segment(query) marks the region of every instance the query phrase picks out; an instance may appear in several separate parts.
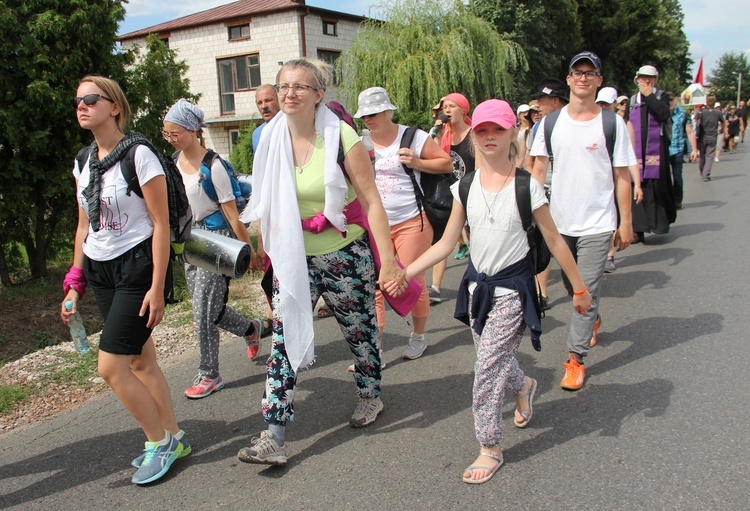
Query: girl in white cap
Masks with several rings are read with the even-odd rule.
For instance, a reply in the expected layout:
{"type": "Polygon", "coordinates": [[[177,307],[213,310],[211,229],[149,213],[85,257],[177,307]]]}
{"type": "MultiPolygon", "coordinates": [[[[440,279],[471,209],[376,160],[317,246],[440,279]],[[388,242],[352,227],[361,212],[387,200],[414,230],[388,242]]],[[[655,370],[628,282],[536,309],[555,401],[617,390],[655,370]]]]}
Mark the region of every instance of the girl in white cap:
{"type": "MultiPolygon", "coordinates": [[[[461,180],[453,185],[454,204],[449,222],[442,238],[422,256],[406,268],[406,278],[419,273],[450,253],[455,239],[467,218],[472,231],[469,264],[459,288],[455,317],[470,325],[477,354],[473,395],[473,408],[476,435],[480,445],[480,453],[475,462],[463,472],[463,481],[472,485],[487,482],[504,462],[500,444],[503,437],[501,418],[505,389],[516,393],[515,425],[521,429],[529,424],[533,414],[533,401],[537,387],[536,379],[525,376],[518,363],[516,355],[525,327],[529,326],[537,340],[541,330],[532,256],[517,207],[514,178],[525,170],[515,167],[517,151],[516,134],[516,117],[508,103],[500,100],[489,100],[475,107],[471,127],[474,146],[481,155],[482,164],[473,175],[464,178],[470,183],[465,206],[461,201],[461,180]]],[[[546,197],[542,185],[528,176],[533,216],[555,258],[569,277],[574,289],[573,305],[578,313],[586,313],[592,301],[570,251],[558,232],[548,210],[546,197]]],[[[396,289],[396,283],[389,283],[385,289],[396,289]]]]}

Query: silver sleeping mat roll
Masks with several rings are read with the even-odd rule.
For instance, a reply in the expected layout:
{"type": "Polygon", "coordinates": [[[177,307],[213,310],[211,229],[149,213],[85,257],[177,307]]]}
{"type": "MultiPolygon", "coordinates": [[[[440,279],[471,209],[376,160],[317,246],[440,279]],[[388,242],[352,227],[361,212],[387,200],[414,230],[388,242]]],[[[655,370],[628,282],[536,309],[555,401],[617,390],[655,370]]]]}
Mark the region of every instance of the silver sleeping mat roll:
{"type": "Polygon", "coordinates": [[[193,227],[190,238],[186,243],[182,258],[188,263],[211,272],[237,279],[241,278],[248,270],[252,254],[250,245],[239,240],[230,238],[214,232],[193,227]]]}

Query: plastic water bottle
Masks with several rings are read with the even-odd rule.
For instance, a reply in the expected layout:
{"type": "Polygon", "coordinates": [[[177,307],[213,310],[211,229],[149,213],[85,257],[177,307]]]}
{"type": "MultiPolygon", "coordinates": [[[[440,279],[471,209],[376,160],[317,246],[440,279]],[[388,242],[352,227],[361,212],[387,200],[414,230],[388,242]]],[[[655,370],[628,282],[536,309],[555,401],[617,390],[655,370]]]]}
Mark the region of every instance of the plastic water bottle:
{"type": "Polygon", "coordinates": [[[370,131],[366,129],[362,130],[362,135],[361,139],[364,146],[367,151],[370,158],[373,165],[375,161],[375,154],[374,145],[370,137],[370,131]]]}
{"type": "MultiPolygon", "coordinates": [[[[84,354],[89,351],[89,346],[85,329],[82,322],[79,312],[77,311],[74,315],[70,316],[68,324],[70,332],[75,348],[78,353],[84,354]]],[[[71,311],[73,307],[73,302],[69,300],[65,302],[65,307],[67,311],[71,311]]]]}

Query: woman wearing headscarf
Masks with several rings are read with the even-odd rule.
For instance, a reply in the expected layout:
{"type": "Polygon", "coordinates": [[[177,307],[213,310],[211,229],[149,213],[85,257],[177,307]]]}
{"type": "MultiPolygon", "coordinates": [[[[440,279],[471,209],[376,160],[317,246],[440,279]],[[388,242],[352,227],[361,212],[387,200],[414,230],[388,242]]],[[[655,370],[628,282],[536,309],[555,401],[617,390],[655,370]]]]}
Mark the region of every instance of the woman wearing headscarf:
{"type": "MultiPolygon", "coordinates": [[[[470,132],[471,120],[469,116],[470,106],[468,99],[462,94],[453,92],[441,99],[442,111],[448,118],[448,122],[444,125],[440,142],[441,148],[450,155],[453,165],[453,175],[452,182],[459,180],[466,174],[474,171],[475,165],[475,158],[471,147],[470,132]]],[[[440,289],[448,261],[442,261],[433,267],[432,274],[433,283],[429,290],[430,300],[433,304],[441,302],[440,289]]],[[[458,238],[459,249],[455,257],[462,260],[468,252],[468,245],[464,244],[463,234],[458,238]]],[[[434,242],[441,238],[445,225],[440,229],[436,229],[434,242]]],[[[425,188],[429,189],[437,179],[427,178],[425,188]]]]}
{"type": "MultiPolygon", "coordinates": [[[[230,178],[218,156],[210,162],[204,162],[207,152],[204,146],[202,134],[204,114],[201,109],[184,99],[179,99],[170,109],[164,118],[162,135],[177,151],[176,163],[182,177],[193,214],[193,220],[197,226],[250,244],[249,236],[244,224],[240,221],[230,178]],[[212,199],[206,192],[204,181],[209,176],[218,199],[212,199]]],[[[224,382],[219,372],[219,327],[245,339],[248,357],[252,360],[258,356],[261,327],[261,319],[248,319],[227,306],[230,278],[187,263],[185,263],[185,276],[188,290],[190,295],[200,350],[200,360],[199,371],[193,383],[183,394],[192,400],[205,397],[224,388],[224,382]]]]}

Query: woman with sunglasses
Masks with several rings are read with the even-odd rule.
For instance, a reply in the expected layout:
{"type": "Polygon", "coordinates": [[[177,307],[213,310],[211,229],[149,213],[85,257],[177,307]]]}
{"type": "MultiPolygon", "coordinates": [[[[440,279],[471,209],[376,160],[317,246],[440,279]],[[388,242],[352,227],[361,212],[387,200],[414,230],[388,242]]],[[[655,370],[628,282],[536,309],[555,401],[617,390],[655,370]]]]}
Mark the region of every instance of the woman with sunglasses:
{"type": "Polygon", "coordinates": [[[170,236],[166,179],[163,169],[149,142],[139,133],[124,134],[130,115],[129,105],[119,85],[113,80],[99,76],[86,76],[79,84],[74,102],[78,122],[81,127],[92,132],[94,139],[88,158],[81,168],[76,161],[73,171],[76,181],[78,207],[78,222],[75,237],[73,266],[64,281],[65,297],[61,305],[61,319],[67,323],[89,283],[105,322],[99,340],[98,371],[143,430],[147,439],[144,452],[131,463],[138,468],[132,478],[134,484],[144,484],[157,480],[167,472],[174,461],[189,454],[191,447],[185,434],[177,425],[167,382],[157,362],[151,332],[163,319],[165,307],[165,289],[170,288],[169,275],[170,236]],[[136,143],[134,163],[143,198],[130,191],[120,168],[120,161],[136,143]],[[64,304],[69,300],[73,302],[72,311],[67,311],[64,304]]]}
{"type": "Polygon", "coordinates": [[[294,419],[293,403],[298,371],[314,363],[313,307],[321,294],[332,311],[354,357],[358,404],[349,422],[351,427],[364,427],[373,423],[384,407],[380,397],[381,371],[375,305],[375,286],[396,278],[400,283],[402,274],[396,263],[390,239],[388,220],[376,187],[369,155],[353,129],[322,104],[326,88],[330,80],[330,66],[322,61],[301,58],[286,62],[279,71],[275,85],[282,110],[263,130],[253,165],[253,195],[241,218],[246,221],[260,219],[264,247],[274,266],[272,350],[266,366],[267,377],[261,412],[268,428],[237,453],[240,461],[280,465],[287,462],[286,423],[294,419]],[[377,255],[371,250],[370,241],[377,242],[377,255]],[[371,240],[364,226],[368,221],[372,232],[371,240]],[[378,279],[375,258],[382,263],[378,279]]]}
{"type": "MultiPolygon", "coordinates": [[[[455,202],[443,237],[417,260],[405,268],[405,278],[418,274],[445,257],[452,251],[455,239],[467,219],[471,230],[471,257],[458,291],[455,317],[470,325],[477,354],[474,370],[473,405],[475,432],[480,445],[480,452],[475,462],[463,472],[462,479],[469,484],[480,484],[490,480],[504,462],[499,442],[503,440],[502,417],[504,394],[506,388],[516,394],[515,425],[521,429],[529,425],[533,415],[533,401],[537,387],[537,380],[524,375],[515,357],[526,326],[534,327],[535,336],[541,332],[541,319],[534,301],[536,297],[533,260],[517,206],[514,181],[517,172],[526,172],[515,167],[518,150],[516,116],[507,102],[494,99],[482,103],[474,110],[471,127],[471,135],[474,146],[481,156],[481,165],[472,176],[465,205],[461,203],[460,181],[451,187],[455,202]]],[[[552,254],[571,280],[574,289],[573,306],[578,313],[587,312],[591,299],[568,247],[558,232],[549,212],[543,187],[535,179],[530,178],[531,203],[534,221],[541,231],[552,254]]],[[[396,283],[387,283],[385,290],[394,290],[396,283]]]]}
{"type": "MultiPolygon", "coordinates": [[[[422,174],[449,174],[454,169],[450,157],[423,130],[417,130],[409,147],[399,147],[408,127],[392,122],[393,112],[397,109],[391,102],[386,90],[381,87],[371,87],[361,92],[358,99],[358,109],[354,116],[361,119],[369,131],[374,148],[375,159],[373,164],[375,172],[375,182],[388,218],[390,230],[390,240],[400,263],[407,265],[428,249],[433,240],[433,230],[415,195],[415,186],[419,186],[422,174]],[[411,169],[414,181],[404,168],[411,169]]],[[[418,358],[423,354],[427,346],[424,333],[430,306],[428,293],[425,284],[424,272],[415,276],[423,287],[422,293],[412,312],[413,330],[410,336],[408,346],[403,355],[403,359],[410,360],[418,358]]],[[[382,347],[382,337],[386,322],[385,301],[379,290],[376,294],[376,303],[380,342],[382,347]]]]}
{"type": "MultiPolygon", "coordinates": [[[[162,135],[177,150],[176,164],[180,171],[193,214],[193,221],[200,227],[250,244],[250,238],[244,224],[240,221],[231,182],[220,158],[213,158],[209,170],[203,161],[207,153],[202,134],[204,115],[202,110],[184,99],[179,99],[170,109],[164,118],[162,135]],[[206,194],[203,180],[209,175],[218,200],[213,199],[206,194]]],[[[193,383],[184,393],[187,398],[200,399],[224,388],[224,382],[219,373],[219,327],[245,339],[247,346],[247,356],[253,361],[259,352],[261,319],[247,319],[227,305],[230,278],[186,263],[185,276],[188,289],[190,295],[200,350],[199,372],[193,383]]]]}

